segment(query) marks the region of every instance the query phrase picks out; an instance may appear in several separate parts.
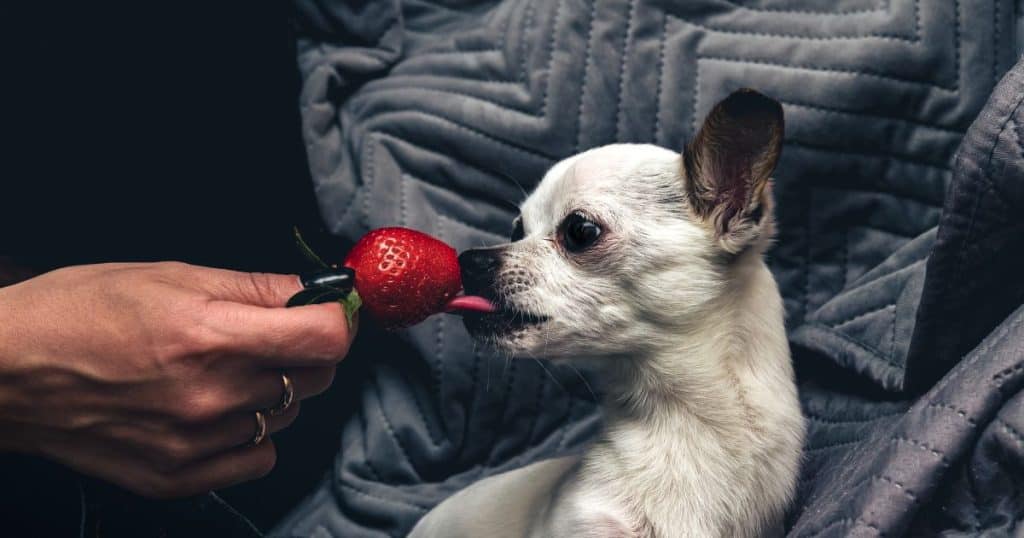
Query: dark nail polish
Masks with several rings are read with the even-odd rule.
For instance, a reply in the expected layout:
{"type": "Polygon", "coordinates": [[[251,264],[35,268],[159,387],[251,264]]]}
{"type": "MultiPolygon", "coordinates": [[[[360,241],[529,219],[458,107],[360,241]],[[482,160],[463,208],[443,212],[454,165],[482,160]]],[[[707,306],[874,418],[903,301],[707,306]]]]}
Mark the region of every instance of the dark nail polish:
{"type": "Polygon", "coordinates": [[[350,290],[344,291],[332,287],[322,286],[314,286],[302,290],[291,297],[285,306],[290,307],[301,306],[339,301],[347,296],[350,290]]]}
{"type": "Polygon", "coordinates": [[[304,288],[327,287],[339,290],[347,294],[353,288],[355,273],[353,269],[346,267],[324,270],[306,274],[299,277],[304,288]]]}

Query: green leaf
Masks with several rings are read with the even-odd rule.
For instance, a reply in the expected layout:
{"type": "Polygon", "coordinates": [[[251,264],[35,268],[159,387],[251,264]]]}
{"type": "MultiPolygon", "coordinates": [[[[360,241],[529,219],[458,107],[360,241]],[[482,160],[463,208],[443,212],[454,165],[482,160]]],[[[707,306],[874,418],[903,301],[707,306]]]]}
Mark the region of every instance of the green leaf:
{"type": "Polygon", "coordinates": [[[329,267],[313,250],[305,241],[302,237],[297,225],[293,230],[297,245],[300,251],[313,263],[318,265],[324,269],[328,269],[329,267]]]}
{"type": "Polygon", "coordinates": [[[342,305],[345,311],[346,317],[350,328],[352,327],[354,314],[358,311],[362,304],[362,300],[357,291],[354,288],[347,296],[339,301],[342,305]]]}

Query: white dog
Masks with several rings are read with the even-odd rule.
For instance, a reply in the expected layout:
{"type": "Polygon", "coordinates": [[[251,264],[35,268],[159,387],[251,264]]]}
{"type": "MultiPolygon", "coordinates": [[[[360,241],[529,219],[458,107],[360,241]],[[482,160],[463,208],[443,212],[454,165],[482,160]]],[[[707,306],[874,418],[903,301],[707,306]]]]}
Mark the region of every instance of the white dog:
{"type": "Polygon", "coordinates": [[[582,457],[550,460],[483,480],[445,501],[418,524],[411,536],[447,537],[753,537],[778,532],[795,487],[805,428],[796,393],[779,292],[762,256],[772,234],[770,178],[781,149],[783,118],[780,104],[752,90],[739,90],[717,105],[682,154],[649,145],[610,145],[574,156],[556,164],[522,206],[511,244],[467,251],[460,257],[466,293],[490,298],[499,311],[464,318],[470,333],[509,354],[559,360],[585,360],[604,388],[605,429],[582,457]]]}

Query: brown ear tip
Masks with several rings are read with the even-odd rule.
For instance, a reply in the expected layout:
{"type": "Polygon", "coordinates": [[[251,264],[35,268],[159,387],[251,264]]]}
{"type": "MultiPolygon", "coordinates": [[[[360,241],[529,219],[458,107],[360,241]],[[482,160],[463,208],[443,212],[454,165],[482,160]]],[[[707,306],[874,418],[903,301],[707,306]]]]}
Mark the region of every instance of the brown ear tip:
{"type": "Polygon", "coordinates": [[[735,91],[722,101],[720,105],[725,112],[732,116],[748,117],[755,116],[767,116],[776,118],[781,122],[783,114],[782,105],[776,100],[750,88],[742,88],[735,91]]]}

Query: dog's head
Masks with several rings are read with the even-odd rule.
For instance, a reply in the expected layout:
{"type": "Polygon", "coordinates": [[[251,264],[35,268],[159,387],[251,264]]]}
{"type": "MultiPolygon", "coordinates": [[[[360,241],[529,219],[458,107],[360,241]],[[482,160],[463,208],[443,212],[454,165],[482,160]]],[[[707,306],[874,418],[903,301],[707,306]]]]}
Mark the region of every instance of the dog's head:
{"type": "Polygon", "coordinates": [[[714,107],[699,132],[681,154],[655,146],[618,144],[593,149],[555,164],[522,206],[509,244],[467,251],[460,256],[466,293],[491,298],[499,310],[491,314],[469,314],[463,319],[472,334],[509,354],[552,358],[576,356],[606,357],[632,354],[664,333],[693,322],[724,292],[734,262],[751,250],[759,256],[771,233],[771,200],[769,180],[781,150],[784,117],[779,103],[751,90],[739,90],[714,107]]]}

